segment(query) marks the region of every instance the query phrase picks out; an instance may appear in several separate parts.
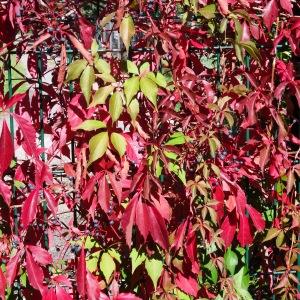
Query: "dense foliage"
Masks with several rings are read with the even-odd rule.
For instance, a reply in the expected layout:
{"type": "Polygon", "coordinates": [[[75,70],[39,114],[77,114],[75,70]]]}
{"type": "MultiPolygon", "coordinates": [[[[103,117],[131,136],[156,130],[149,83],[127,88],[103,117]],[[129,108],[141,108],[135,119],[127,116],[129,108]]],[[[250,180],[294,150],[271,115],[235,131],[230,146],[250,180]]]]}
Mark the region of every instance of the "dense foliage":
{"type": "Polygon", "coordinates": [[[300,83],[292,59],[300,55],[300,19],[292,16],[298,4],[289,0],[164,0],[74,1],[13,0],[0,2],[0,56],[2,63],[0,75],[0,133],[0,235],[0,299],[127,299],[271,299],[273,294],[280,299],[297,299],[297,294],[299,205],[297,201],[300,175],[299,150],[300,83]]]}

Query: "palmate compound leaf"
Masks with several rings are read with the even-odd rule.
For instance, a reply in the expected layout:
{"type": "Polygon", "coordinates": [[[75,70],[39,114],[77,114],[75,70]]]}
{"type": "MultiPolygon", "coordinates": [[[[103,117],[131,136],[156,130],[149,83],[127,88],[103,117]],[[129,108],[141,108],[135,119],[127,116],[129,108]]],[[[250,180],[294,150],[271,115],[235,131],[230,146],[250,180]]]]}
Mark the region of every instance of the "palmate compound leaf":
{"type": "Polygon", "coordinates": [[[225,267],[226,267],[229,271],[232,276],[235,272],[235,269],[238,264],[238,257],[235,252],[230,249],[232,248],[228,248],[224,256],[225,267]]]}
{"type": "Polygon", "coordinates": [[[111,255],[107,253],[103,253],[101,257],[100,264],[100,269],[104,276],[107,283],[109,282],[111,276],[115,270],[116,266],[114,260],[111,256],[111,255]]]}
{"type": "Polygon", "coordinates": [[[140,107],[139,108],[139,103],[137,99],[133,99],[130,103],[127,108],[127,112],[128,112],[130,116],[133,121],[136,120],[137,117],[139,113],[140,107]]]}
{"type": "Polygon", "coordinates": [[[124,82],[124,91],[126,99],[126,102],[128,106],[131,102],[131,99],[136,96],[136,95],[138,92],[140,87],[140,83],[139,78],[138,76],[134,76],[128,79],[124,82]]]}
{"type": "Polygon", "coordinates": [[[99,88],[96,92],[93,97],[93,99],[90,105],[90,107],[93,107],[99,104],[105,104],[106,100],[111,93],[113,92],[114,88],[112,85],[107,85],[109,86],[106,86],[99,88]]]}
{"type": "Polygon", "coordinates": [[[107,149],[109,140],[108,133],[106,132],[102,132],[92,137],[89,142],[90,157],[89,158],[89,165],[98,159],[102,157],[105,153],[107,149]]]}
{"type": "Polygon", "coordinates": [[[133,247],[130,254],[132,270],[132,275],[138,266],[139,267],[144,261],[145,261],[146,257],[145,253],[140,253],[134,248],[133,247]]]}

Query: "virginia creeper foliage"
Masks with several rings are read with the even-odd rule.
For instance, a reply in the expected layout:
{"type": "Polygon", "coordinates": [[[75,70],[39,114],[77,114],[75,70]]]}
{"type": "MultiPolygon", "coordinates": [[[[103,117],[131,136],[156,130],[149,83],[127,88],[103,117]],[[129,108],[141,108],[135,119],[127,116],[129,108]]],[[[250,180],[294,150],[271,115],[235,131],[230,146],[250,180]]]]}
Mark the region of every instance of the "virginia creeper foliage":
{"type": "Polygon", "coordinates": [[[0,2],[0,237],[0,299],[100,299],[104,300],[165,299],[269,299],[274,295],[280,299],[297,299],[297,273],[299,214],[300,138],[300,74],[293,62],[300,53],[300,19],[293,15],[299,8],[299,2],[288,0],[158,0],[74,1],[13,0],[0,2]]]}

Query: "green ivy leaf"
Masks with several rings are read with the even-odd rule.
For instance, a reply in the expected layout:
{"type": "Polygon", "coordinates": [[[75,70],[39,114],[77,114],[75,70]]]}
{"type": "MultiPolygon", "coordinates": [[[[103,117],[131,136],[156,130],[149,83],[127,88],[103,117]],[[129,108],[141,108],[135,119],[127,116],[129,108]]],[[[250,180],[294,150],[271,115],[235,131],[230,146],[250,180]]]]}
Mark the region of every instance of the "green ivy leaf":
{"type": "Polygon", "coordinates": [[[144,253],[139,254],[137,250],[134,247],[131,251],[130,256],[131,259],[132,273],[133,274],[137,267],[138,267],[145,261],[146,257],[144,253]]]}
{"type": "Polygon", "coordinates": [[[109,112],[111,116],[113,122],[116,122],[119,118],[121,114],[123,109],[123,105],[122,96],[121,92],[115,92],[111,97],[109,103],[109,112]]]}
{"type": "Polygon", "coordinates": [[[133,99],[130,103],[127,109],[128,113],[129,113],[132,120],[136,120],[137,117],[139,113],[139,103],[137,99],[133,99]]]}
{"type": "Polygon", "coordinates": [[[157,286],[157,282],[160,276],[163,269],[163,262],[159,260],[152,258],[154,259],[146,259],[145,266],[146,269],[148,274],[151,279],[156,291],[157,286]]]}
{"type": "Polygon", "coordinates": [[[178,132],[170,136],[170,139],[164,144],[167,145],[181,145],[186,143],[186,139],[185,135],[181,132],[178,132]]]}
{"type": "Polygon", "coordinates": [[[80,60],[76,60],[69,65],[68,67],[66,81],[70,81],[78,79],[81,74],[86,67],[87,65],[87,61],[84,59],[78,59],[80,60]]]}
{"type": "Polygon", "coordinates": [[[123,18],[120,25],[120,35],[125,46],[127,51],[128,52],[132,37],[134,36],[135,32],[135,28],[134,23],[132,17],[128,14],[126,14],[123,18]]]}
{"type": "Polygon", "coordinates": [[[121,256],[119,252],[117,252],[117,250],[113,248],[110,248],[108,251],[108,252],[110,255],[112,257],[120,263],[121,263],[121,256]]]}
{"type": "Polygon", "coordinates": [[[236,266],[238,265],[238,257],[235,252],[232,251],[231,248],[228,248],[224,256],[225,267],[228,269],[231,275],[234,275],[236,266]]]}
{"type": "Polygon", "coordinates": [[[125,154],[126,148],[126,139],[120,134],[115,132],[111,134],[111,142],[119,154],[120,158],[121,157],[125,154]]]}
{"type": "Polygon", "coordinates": [[[86,265],[88,270],[91,272],[95,272],[98,268],[98,263],[100,255],[100,253],[102,252],[98,251],[93,253],[87,257],[86,265]]]}
{"type": "Polygon", "coordinates": [[[100,269],[104,276],[107,283],[109,282],[111,276],[115,270],[116,266],[114,261],[112,257],[107,253],[103,253],[101,257],[100,264],[100,269]]]}
{"type": "Polygon", "coordinates": [[[167,84],[167,82],[165,78],[162,73],[158,72],[156,76],[155,82],[160,86],[164,88],[166,88],[167,84]]]}
{"type": "Polygon", "coordinates": [[[105,86],[98,89],[95,94],[94,93],[92,104],[91,102],[90,107],[97,106],[95,105],[101,104],[105,104],[107,97],[113,92],[114,88],[112,85],[107,85],[109,86],[105,86]]]}
{"type": "Polygon", "coordinates": [[[158,88],[155,82],[152,80],[146,77],[142,77],[140,81],[140,86],[141,90],[146,97],[150,100],[152,104],[156,107],[157,103],[157,98],[158,88]]]}
{"type": "Polygon", "coordinates": [[[92,137],[89,142],[90,157],[89,158],[89,165],[93,162],[102,157],[105,153],[107,149],[109,140],[107,132],[102,132],[92,137]]]}
{"type": "Polygon", "coordinates": [[[106,128],[106,124],[104,122],[97,120],[86,120],[83,122],[74,129],[78,130],[81,129],[87,131],[91,131],[103,128],[106,128]]]}
{"type": "Polygon", "coordinates": [[[124,92],[126,97],[126,101],[127,105],[129,105],[132,98],[138,93],[140,86],[139,82],[139,78],[138,76],[134,76],[131,78],[127,79],[124,83],[124,92]]]}
{"type": "Polygon", "coordinates": [[[87,103],[88,104],[89,104],[91,95],[91,91],[93,83],[95,82],[95,76],[94,69],[92,66],[88,65],[84,70],[80,78],[80,86],[87,103]]]}
{"type": "Polygon", "coordinates": [[[99,73],[106,74],[110,74],[111,72],[110,64],[108,63],[104,60],[99,58],[95,62],[95,67],[98,71],[99,73]]]}
{"type": "Polygon", "coordinates": [[[133,62],[129,60],[127,60],[127,69],[128,73],[130,73],[138,75],[139,73],[137,65],[133,62]]]}

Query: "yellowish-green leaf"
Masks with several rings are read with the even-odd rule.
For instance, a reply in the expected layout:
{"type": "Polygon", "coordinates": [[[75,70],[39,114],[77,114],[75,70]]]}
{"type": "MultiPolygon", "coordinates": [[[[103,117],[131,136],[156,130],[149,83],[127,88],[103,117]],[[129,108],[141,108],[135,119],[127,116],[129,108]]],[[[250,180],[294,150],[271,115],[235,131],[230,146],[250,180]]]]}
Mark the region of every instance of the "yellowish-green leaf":
{"type": "Polygon", "coordinates": [[[110,138],[112,143],[114,147],[117,151],[118,152],[120,157],[121,157],[125,154],[126,148],[126,144],[127,146],[126,140],[121,134],[117,133],[112,133],[110,138]]]}
{"type": "Polygon", "coordinates": [[[91,131],[96,130],[102,128],[106,128],[106,124],[104,122],[97,120],[85,120],[85,121],[80,124],[80,125],[75,128],[77,130],[81,129],[87,131],[91,131]]]}
{"type": "Polygon", "coordinates": [[[109,112],[111,116],[113,122],[117,121],[119,118],[121,114],[123,109],[123,105],[122,96],[121,92],[115,92],[111,97],[109,103],[109,112]]]}
{"type": "Polygon", "coordinates": [[[220,177],[220,171],[219,167],[214,164],[211,164],[211,167],[215,174],[219,177],[220,177]]]}
{"type": "Polygon", "coordinates": [[[219,32],[222,33],[224,33],[226,30],[228,22],[227,18],[223,18],[220,24],[219,32]]]}
{"type": "Polygon", "coordinates": [[[127,60],[127,71],[130,73],[138,75],[139,73],[137,66],[135,63],[129,60],[127,60]]]}
{"type": "Polygon", "coordinates": [[[276,239],[276,247],[277,247],[279,248],[283,243],[285,236],[283,231],[281,230],[278,235],[276,239]]]}
{"type": "Polygon", "coordinates": [[[102,157],[105,153],[107,149],[109,140],[108,133],[106,132],[101,132],[91,138],[89,142],[90,157],[89,158],[89,165],[93,162],[102,157]]]}
{"type": "Polygon", "coordinates": [[[146,259],[145,266],[146,269],[148,274],[151,279],[156,291],[157,286],[157,282],[160,276],[163,269],[163,262],[159,260],[153,258],[151,259],[146,259]]]}
{"type": "Polygon", "coordinates": [[[211,138],[209,138],[209,142],[210,152],[212,157],[215,157],[216,154],[216,150],[219,148],[220,144],[219,140],[217,138],[213,137],[211,138]]]}
{"type": "Polygon", "coordinates": [[[95,76],[94,69],[92,66],[88,65],[84,70],[80,78],[80,86],[87,103],[88,104],[89,104],[92,91],[92,86],[95,81],[95,76]]]}
{"type": "Polygon", "coordinates": [[[116,82],[115,78],[110,74],[97,74],[97,77],[102,79],[104,82],[108,83],[112,83],[116,82]]]}
{"type": "Polygon", "coordinates": [[[150,73],[150,66],[149,62],[146,62],[142,64],[140,68],[140,74],[143,74],[144,75],[148,73],[149,71],[150,73]]]}
{"type": "Polygon", "coordinates": [[[204,7],[199,9],[199,13],[207,19],[211,19],[215,17],[216,9],[216,5],[214,4],[209,4],[211,5],[207,5],[204,7]]]}
{"type": "Polygon", "coordinates": [[[270,228],[268,231],[267,235],[263,241],[263,242],[268,241],[278,236],[281,231],[280,229],[274,228],[270,228]]]}
{"type": "Polygon", "coordinates": [[[76,60],[69,65],[68,67],[66,80],[69,81],[78,79],[81,74],[86,67],[87,65],[87,61],[84,59],[78,59],[80,60],[76,60]]]}
{"type": "Polygon", "coordinates": [[[125,46],[127,51],[129,50],[129,45],[130,47],[131,40],[135,33],[135,28],[134,23],[132,17],[128,14],[123,17],[123,18],[120,25],[120,35],[123,42],[125,46]]]}
{"type": "Polygon", "coordinates": [[[137,99],[133,99],[130,103],[127,109],[128,113],[129,113],[132,120],[136,120],[137,117],[139,113],[139,103],[137,99]]]}
{"type": "Polygon", "coordinates": [[[106,74],[110,74],[111,72],[110,64],[108,63],[104,60],[99,58],[95,62],[95,67],[99,73],[106,74]]]}
{"type": "Polygon", "coordinates": [[[129,105],[132,98],[138,93],[140,86],[139,82],[139,78],[138,76],[134,76],[131,78],[127,79],[124,83],[124,92],[126,97],[126,101],[127,105],[129,105]]]}
{"type": "Polygon", "coordinates": [[[224,115],[230,127],[232,127],[234,124],[234,119],[230,113],[228,112],[224,112],[224,115]]]}
{"type": "Polygon", "coordinates": [[[141,90],[146,97],[150,100],[152,104],[156,107],[157,103],[157,98],[158,88],[156,83],[152,80],[146,77],[142,77],[140,81],[140,86],[141,90]]]}
{"type": "Polygon", "coordinates": [[[109,95],[113,92],[114,88],[112,85],[107,85],[109,86],[105,86],[98,89],[95,94],[94,93],[92,104],[91,102],[90,107],[97,106],[95,105],[101,104],[105,104],[105,102],[109,95]]]}
{"type": "Polygon", "coordinates": [[[166,88],[167,84],[165,77],[159,72],[158,72],[156,76],[155,82],[160,86],[164,88],[166,88]]]}
{"type": "Polygon", "coordinates": [[[112,20],[115,15],[115,12],[108,14],[103,17],[99,24],[102,28],[106,26],[104,25],[106,25],[112,20]]]}
{"type": "Polygon", "coordinates": [[[101,253],[100,250],[98,251],[93,253],[88,256],[86,262],[87,269],[91,272],[95,272],[98,268],[98,265],[100,254],[101,253]]]}
{"type": "Polygon", "coordinates": [[[130,255],[132,268],[132,275],[138,266],[139,267],[144,261],[145,261],[146,257],[144,253],[139,254],[137,250],[134,247],[131,251],[130,255]]]}
{"type": "Polygon", "coordinates": [[[96,40],[97,39],[93,39],[91,47],[91,52],[93,57],[95,57],[98,53],[99,46],[96,40]]]}
{"type": "Polygon", "coordinates": [[[117,250],[113,248],[110,248],[108,251],[108,252],[110,255],[112,257],[117,261],[120,263],[121,263],[121,256],[119,252],[117,252],[117,250]]]}
{"type": "Polygon", "coordinates": [[[255,43],[251,41],[242,41],[244,42],[239,42],[239,45],[247,51],[250,56],[259,62],[261,57],[259,50],[257,48],[255,43]]]}
{"type": "Polygon", "coordinates": [[[107,283],[110,281],[110,278],[114,271],[115,271],[116,267],[115,263],[112,257],[107,253],[103,253],[101,257],[100,264],[100,269],[104,276],[107,283]]]}

